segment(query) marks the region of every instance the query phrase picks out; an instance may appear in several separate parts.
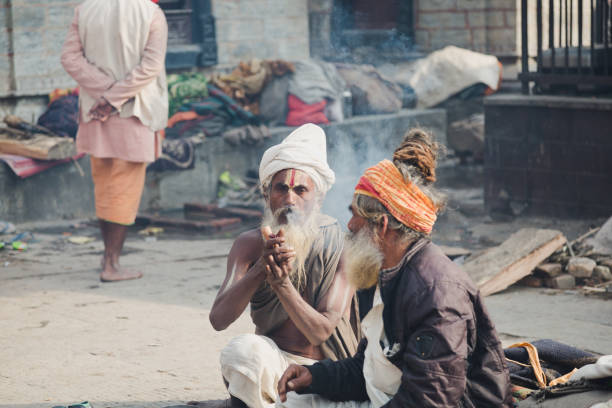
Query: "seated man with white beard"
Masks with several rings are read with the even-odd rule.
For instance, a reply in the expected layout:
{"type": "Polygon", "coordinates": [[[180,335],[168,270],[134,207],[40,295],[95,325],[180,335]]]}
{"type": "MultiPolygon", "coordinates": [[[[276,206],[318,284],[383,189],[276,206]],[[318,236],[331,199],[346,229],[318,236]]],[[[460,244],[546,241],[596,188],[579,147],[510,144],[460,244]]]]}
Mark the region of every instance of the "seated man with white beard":
{"type": "Polygon", "coordinates": [[[231,340],[221,353],[221,370],[230,394],[232,406],[264,407],[273,406],[277,398],[276,384],[290,363],[309,364],[325,358],[336,360],[349,357],[357,350],[359,332],[354,290],[347,282],[342,257],[344,234],[336,220],[320,213],[319,208],[325,195],[336,178],[327,163],[325,132],[317,125],[307,124],[295,130],[281,143],[268,149],[264,154],[259,169],[261,186],[266,202],[266,209],[261,231],[257,229],[244,233],[237,238],[228,256],[227,274],[212,307],[209,319],[216,330],[223,330],[238,318],[249,304],[257,333],[240,335],[231,340]]]}
{"type": "Polygon", "coordinates": [[[346,266],[349,280],[359,288],[371,290],[371,308],[362,321],[363,339],[356,354],[350,358],[334,362],[327,360],[312,364],[291,365],[282,376],[278,386],[280,401],[277,406],[294,408],[327,407],[347,408],[386,407],[512,407],[509,377],[499,339],[484,306],[481,295],[465,272],[428,239],[444,199],[433,188],[438,145],[422,130],[415,129],[409,132],[394,153],[392,161],[384,160],[365,171],[358,183],[350,209],[352,216],[348,226],[351,233],[345,246],[346,266]]]}

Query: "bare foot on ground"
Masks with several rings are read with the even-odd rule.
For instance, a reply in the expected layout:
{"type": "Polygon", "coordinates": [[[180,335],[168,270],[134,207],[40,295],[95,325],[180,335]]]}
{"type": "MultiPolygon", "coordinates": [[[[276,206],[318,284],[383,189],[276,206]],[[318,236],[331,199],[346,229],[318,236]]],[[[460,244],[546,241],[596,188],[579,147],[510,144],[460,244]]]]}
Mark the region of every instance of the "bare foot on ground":
{"type": "Polygon", "coordinates": [[[127,269],[117,266],[114,267],[109,265],[110,266],[105,267],[101,273],[100,278],[101,282],[114,282],[118,281],[138,279],[144,275],[141,272],[127,269]]]}

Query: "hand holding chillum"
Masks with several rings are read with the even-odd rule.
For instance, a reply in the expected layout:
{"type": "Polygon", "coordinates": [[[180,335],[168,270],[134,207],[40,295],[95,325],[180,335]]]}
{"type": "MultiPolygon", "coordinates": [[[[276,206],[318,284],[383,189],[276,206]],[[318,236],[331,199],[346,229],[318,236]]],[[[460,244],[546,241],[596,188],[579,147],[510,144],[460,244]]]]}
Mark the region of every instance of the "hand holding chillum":
{"type": "Polygon", "coordinates": [[[270,227],[264,226],[261,230],[264,241],[264,247],[263,258],[266,271],[266,280],[272,286],[279,286],[289,284],[289,276],[292,270],[292,265],[296,254],[293,248],[285,245],[285,240],[282,229],[276,234],[272,234],[270,227]]]}

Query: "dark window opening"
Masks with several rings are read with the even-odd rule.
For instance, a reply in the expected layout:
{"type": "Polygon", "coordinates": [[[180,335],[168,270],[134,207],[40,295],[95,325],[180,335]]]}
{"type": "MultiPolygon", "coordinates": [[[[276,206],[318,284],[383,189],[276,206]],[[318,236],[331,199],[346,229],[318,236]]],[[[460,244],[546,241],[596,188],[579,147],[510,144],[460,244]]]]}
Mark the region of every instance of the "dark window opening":
{"type": "Polygon", "coordinates": [[[331,25],[331,40],[339,60],[351,60],[356,57],[362,60],[370,60],[374,61],[382,59],[389,60],[404,60],[414,58],[415,54],[414,45],[414,16],[412,0],[378,0],[374,3],[368,0],[334,0],[331,25]]]}
{"type": "Polygon", "coordinates": [[[217,65],[217,48],[215,30],[215,21],[211,11],[211,0],[160,0],[159,4],[166,16],[168,27],[168,49],[165,66],[169,69],[181,69],[185,68],[217,65]]]}
{"type": "Polygon", "coordinates": [[[160,0],[159,3],[166,15],[168,26],[168,46],[176,45],[193,44],[193,39],[192,26],[193,10],[191,4],[191,0],[160,0]]]}

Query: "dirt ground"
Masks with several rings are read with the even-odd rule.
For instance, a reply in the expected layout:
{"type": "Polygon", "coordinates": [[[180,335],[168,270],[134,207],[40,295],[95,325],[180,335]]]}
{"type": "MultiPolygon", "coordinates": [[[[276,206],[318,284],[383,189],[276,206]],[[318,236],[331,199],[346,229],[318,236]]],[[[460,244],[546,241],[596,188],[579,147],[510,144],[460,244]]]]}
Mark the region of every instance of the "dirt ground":
{"type": "MultiPolygon", "coordinates": [[[[168,230],[156,239],[146,238],[131,231],[122,261],[125,265],[141,268],[145,274],[141,280],[108,284],[99,283],[98,276],[102,245],[95,223],[70,221],[18,226],[34,232],[35,241],[23,252],[4,250],[0,252],[0,408],[40,408],[89,400],[96,407],[163,407],[188,401],[227,398],[218,363],[219,352],[227,341],[236,334],[254,331],[247,312],[225,332],[214,332],[208,320],[209,310],[224,275],[226,258],[235,233],[214,237],[168,230]],[[91,236],[96,240],[80,246],[67,241],[72,236],[91,236]]],[[[603,354],[612,354],[612,301],[585,296],[578,292],[513,287],[501,293],[488,297],[486,303],[505,345],[522,340],[550,338],[603,354]]],[[[476,249],[495,245],[523,226],[560,228],[571,240],[603,220],[560,220],[541,218],[518,218],[502,222],[481,216],[470,216],[468,191],[463,191],[465,206],[455,205],[440,219],[433,241],[476,249]]]]}

